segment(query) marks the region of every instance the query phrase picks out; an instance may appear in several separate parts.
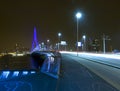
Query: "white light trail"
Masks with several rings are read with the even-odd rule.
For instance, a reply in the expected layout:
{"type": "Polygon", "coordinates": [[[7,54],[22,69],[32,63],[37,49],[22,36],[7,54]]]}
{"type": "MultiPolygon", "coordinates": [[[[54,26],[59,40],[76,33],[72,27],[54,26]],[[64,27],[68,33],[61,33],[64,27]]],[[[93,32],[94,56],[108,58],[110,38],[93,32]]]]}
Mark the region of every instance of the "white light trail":
{"type": "MultiPolygon", "coordinates": [[[[85,55],[93,56],[98,57],[108,58],[115,59],[120,59],[120,55],[114,54],[103,54],[93,53],[89,53],[85,52],[87,53],[83,52],[79,52],[78,54],[80,55],[80,54],[85,55]]],[[[62,53],[66,53],[73,54],[77,54],[76,52],[63,51],[59,52],[62,53]]]]}

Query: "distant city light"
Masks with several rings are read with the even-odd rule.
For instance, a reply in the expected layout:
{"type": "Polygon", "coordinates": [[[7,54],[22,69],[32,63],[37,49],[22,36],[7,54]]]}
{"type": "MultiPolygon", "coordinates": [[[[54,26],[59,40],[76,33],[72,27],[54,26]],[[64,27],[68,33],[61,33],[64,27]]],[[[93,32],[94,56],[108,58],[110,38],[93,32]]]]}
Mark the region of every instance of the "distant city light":
{"type": "Polygon", "coordinates": [[[47,41],[48,42],[50,42],[49,38],[47,41]]]}

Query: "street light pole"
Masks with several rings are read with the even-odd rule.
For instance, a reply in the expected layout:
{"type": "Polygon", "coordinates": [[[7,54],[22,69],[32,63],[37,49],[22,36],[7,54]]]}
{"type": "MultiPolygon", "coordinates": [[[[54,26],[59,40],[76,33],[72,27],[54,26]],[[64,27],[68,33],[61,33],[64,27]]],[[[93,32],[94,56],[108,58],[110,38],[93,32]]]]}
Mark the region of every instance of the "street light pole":
{"type": "Polygon", "coordinates": [[[78,23],[78,17],[77,20],[77,57],[78,55],[78,25],[79,21],[78,23]]]}
{"type": "Polygon", "coordinates": [[[106,51],[106,41],[108,40],[112,40],[109,38],[110,37],[103,34],[103,52],[105,55],[106,51]]]}
{"type": "Polygon", "coordinates": [[[76,49],[77,53],[77,57],[78,55],[78,30],[79,26],[78,25],[79,25],[79,21],[78,21],[80,17],[81,19],[82,15],[82,14],[78,12],[76,15],[77,20],[77,41],[76,46],[77,44],[77,51],[76,49]]]}
{"type": "Polygon", "coordinates": [[[103,52],[105,55],[106,51],[106,40],[112,40],[108,38],[109,37],[103,34],[103,52]]]}
{"type": "Polygon", "coordinates": [[[49,50],[50,46],[49,48],[49,44],[50,40],[48,38],[47,43],[47,50],[49,50]]]}
{"type": "Polygon", "coordinates": [[[105,46],[106,48],[105,43],[106,45],[105,40],[105,35],[103,35],[103,52],[105,55],[106,50],[105,46]]]}
{"type": "Polygon", "coordinates": [[[58,33],[58,39],[59,37],[58,46],[58,51],[60,46],[60,40],[61,42],[60,38],[62,34],[60,33],[58,33]]]}
{"type": "Polygon", "coordinates": [[[83,35],[83,51],[86,51],[86,37],[87,36],[83,35]]]}

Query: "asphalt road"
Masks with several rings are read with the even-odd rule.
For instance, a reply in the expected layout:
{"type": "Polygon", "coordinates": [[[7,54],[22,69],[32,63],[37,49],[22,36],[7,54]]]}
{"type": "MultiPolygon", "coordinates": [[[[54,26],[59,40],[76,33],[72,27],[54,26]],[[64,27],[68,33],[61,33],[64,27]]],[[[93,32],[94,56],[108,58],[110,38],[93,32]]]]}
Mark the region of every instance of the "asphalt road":
{"type": "MultiPolygon", "coordinates": [[[[111,85],[106,82],[106,81],[102,79],[98,76],[92,72],[88,69],[86,68],[87,66],[84,67],[82,63],[79,62],[85,61],[84,59],[74,56],[73,56],[66,54],[62,54],[61,66],[60,75],[59,79],[56,79],[49,76],[40,72],[36,72],[35,74],[31,74],[19,77],[19,76],[14,78],[3,80],[5,81],[0,81],[0,91],[119,91],[111,85]]],[[[21,63],[20,64],[25,63],[24,64],[23,68],[22,65],[18,68],[22,68],[22,71],[25,66],[25,71],[27,67],[28,68],[29,68],[29,64],[27,65],[26,63],[29,62],[28,58],[24,57],[26,58],[18,58],[18,63],[16,60],[15,65],[17,62],[17,64],[21,63]],[[21,61],[21,62],[19,60],[24,60],[22,59],[26,59],[27,62],[24,63],[25,62],[21,61]]],[[[8,63],[11,68],[12,66],[8,63]]],[[[88,64],[90,63],[85,63],[88,64]]],[[[14,65],[13,63],[12,65],[14,65]]],[[[12,69],[14,69],[13,67],[12,69]]],[[[16,66],[15,67],[16,69],[16,66]]]]}
{"type": "MultiPolygon", "coordinates": [[[[111,58],[107,57],[107,59],[105,55],[105,57],[100,57],[95,55],[97,54],[93,55],[84,53],[80,53],[78,58],[77,56],[76,58],[76,54],[69,54],[71,53],[67,54],[67,56],[68,56],[72,59],[73,59],[77,62],[83,65],[96,74],[106,81],[113,86],[119,90],[120,90],[120,75],[119,77],[120,73],[120,69],[117,67],[119,64],[119,60],[114,58],[111,58]]],[[[112,54],[111,56],[113,56],[112,54]]]]}
{"type": "Polygon", "coordinates": [[[62,54],[62,60],[61,75],[59,82],[59,84],[58,91],[119,91],[113,87],[113,86],[109,84],[104,80],[99,77],[88,69],[82,65],[77,61],[83,61],[85,60],[75,56],[73,56],[66,54],[62,54]]]}

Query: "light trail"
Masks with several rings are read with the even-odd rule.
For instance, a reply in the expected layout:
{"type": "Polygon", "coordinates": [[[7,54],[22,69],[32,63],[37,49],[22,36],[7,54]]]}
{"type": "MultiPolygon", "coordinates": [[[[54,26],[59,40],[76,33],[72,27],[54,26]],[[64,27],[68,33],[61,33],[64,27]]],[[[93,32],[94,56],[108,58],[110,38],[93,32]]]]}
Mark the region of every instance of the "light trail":
{"type": "MultiPolygon", "coordinates": [[[[120,55],[114,54],[106,54],[94,53],[81,52],[77,53],[80,55],[80,54],[85,55],[93,56],[98,57],[109,58],[116,59],[120,59],[120,55]]],[[[78,54],[75,52],[63,51],[59,52],[61,53],[65,53],[74,54],[78,54]]]]}

